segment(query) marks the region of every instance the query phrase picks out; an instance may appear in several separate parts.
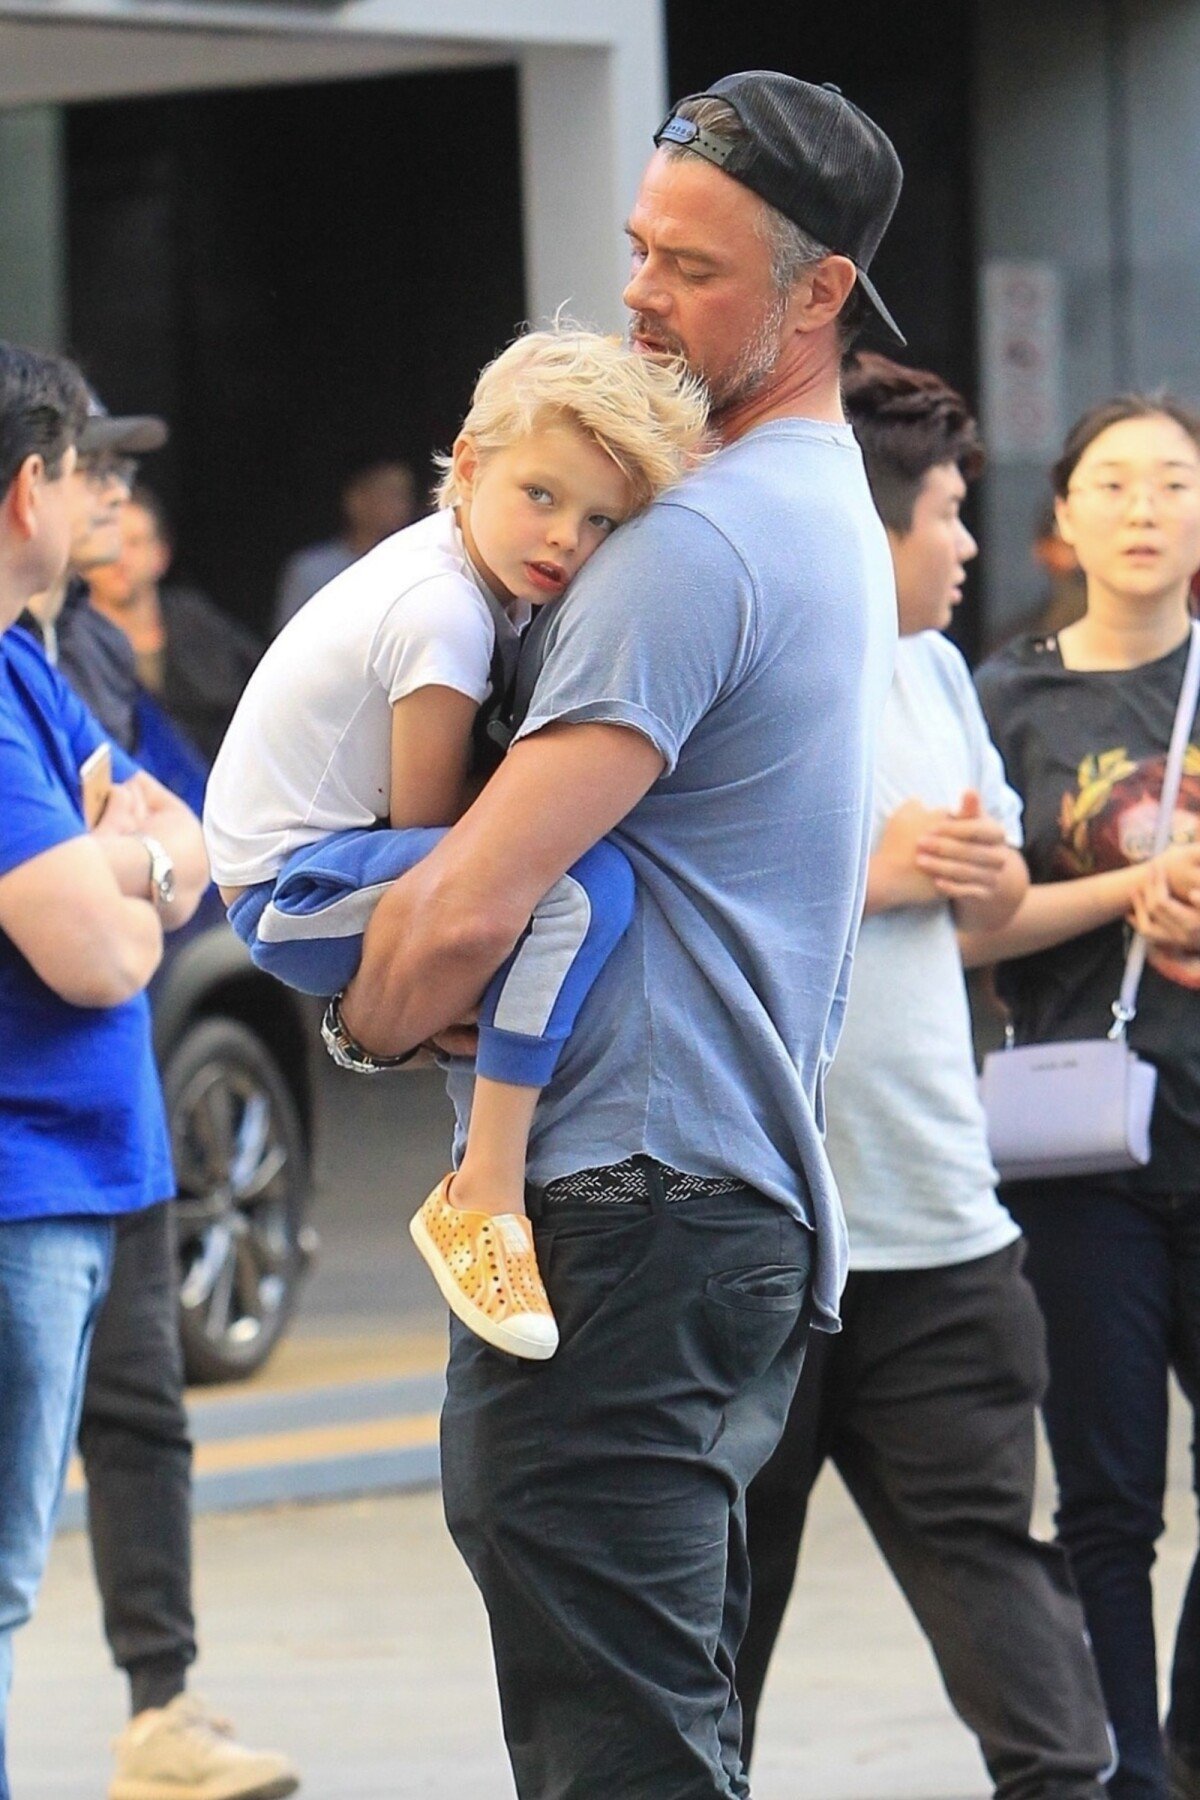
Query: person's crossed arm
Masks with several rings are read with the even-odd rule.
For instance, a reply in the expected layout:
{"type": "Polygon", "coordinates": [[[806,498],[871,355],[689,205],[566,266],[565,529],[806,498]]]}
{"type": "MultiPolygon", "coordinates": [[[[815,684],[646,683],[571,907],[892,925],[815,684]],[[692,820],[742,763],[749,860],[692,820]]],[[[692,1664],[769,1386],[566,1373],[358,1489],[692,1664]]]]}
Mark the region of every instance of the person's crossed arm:
{"type": "Polygon", "coordinates": [[[351,1034],[378,1055],[399,1055],[470,1016],[491,977],[516,944],[539,900],[565,871],[629,812],[662,773],[665,759],[647,737],[629,726],[595,723],[549,724],[516,744],[475,803],[435,849],[384,895],[366,931],[360,968],[344,997],[341,1013],[351,1034]]]}

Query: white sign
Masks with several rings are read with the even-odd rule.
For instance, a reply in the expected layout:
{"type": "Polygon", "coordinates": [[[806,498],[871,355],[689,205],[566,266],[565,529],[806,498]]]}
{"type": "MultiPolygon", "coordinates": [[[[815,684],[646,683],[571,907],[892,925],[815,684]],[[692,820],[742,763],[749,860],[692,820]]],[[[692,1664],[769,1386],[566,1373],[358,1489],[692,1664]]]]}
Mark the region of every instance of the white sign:
{"type": "Polygon", "coordinates": [[[993,460],[1006,463],[1049,462],[1059,453],[1063,428],[1063,293],[1060,270],[1053,263],[1029,261],[995,261],[984,265],[982,287],[982,411],[985,443],[993,460]]]}

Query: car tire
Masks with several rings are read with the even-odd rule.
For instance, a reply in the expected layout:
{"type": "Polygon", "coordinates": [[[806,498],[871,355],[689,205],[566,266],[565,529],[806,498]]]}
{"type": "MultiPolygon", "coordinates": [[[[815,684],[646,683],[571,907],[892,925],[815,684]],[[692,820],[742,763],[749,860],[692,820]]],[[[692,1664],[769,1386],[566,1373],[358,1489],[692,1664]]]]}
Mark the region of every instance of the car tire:
{"type": "Polygon", "coordinates": [[[166,1060],[162,1075],[178,1190],[176,1206],[179,1245],[181,1334],[188,1381],[204,1383],[242,1379],[262,1366],[281,1336],[295,1306],[308,1257],[305,1220],[309,1178],[306,1134],[293,1092],[266,1044],[245,1024],[231,1017],[211,1016],[188,1027],[166,1060]]]}

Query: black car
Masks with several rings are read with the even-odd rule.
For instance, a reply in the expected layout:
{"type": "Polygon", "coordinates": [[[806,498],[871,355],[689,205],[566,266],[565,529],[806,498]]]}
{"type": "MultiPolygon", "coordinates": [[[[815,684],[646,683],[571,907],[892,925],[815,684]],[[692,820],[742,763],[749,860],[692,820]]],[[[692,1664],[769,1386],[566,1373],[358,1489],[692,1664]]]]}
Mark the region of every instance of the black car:
{"type": "Polygon", "coordinates": [[[259,971],[227,923],[219,895],[210,887],[190,925],[167,940],[167,952],[151,987],[155,1047],[166,1099],[178,1191],[176,1206],[181,1266],[181,1329],[188,1379],[195,1383],[246,1377],[265,1362],[286,1328],[317,1241],[308,1221],[313,1117],[312,1058],[319,1053],[318,1006],[259,971]]]}

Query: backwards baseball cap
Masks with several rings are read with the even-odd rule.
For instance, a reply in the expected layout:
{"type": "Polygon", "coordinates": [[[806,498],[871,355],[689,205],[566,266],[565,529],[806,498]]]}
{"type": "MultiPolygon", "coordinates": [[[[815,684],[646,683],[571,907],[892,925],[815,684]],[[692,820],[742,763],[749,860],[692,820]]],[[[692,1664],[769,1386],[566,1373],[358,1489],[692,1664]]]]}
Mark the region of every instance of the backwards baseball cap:
{"type": "Polygon", "coordinates": [[[882,324],[901,346],[906,341],[866,272],[897,206],[903,172],[893,145],[883,131],[832,84],[813,85],[778,72],[755,70],[723,77],[704,92],[681,100],[654,137],[655,145],[674,144],[702,157],[751,190],[833,253],[846,256],[854,263],[863,292],[882,324]],[[747,136],[733,139],[678,115],[678,107],[703,98],[720,98],[737,114],[747,136]]]}
{"type": "Polygon", "coordinates": [[[87,416],[77,442],[78,451],[82,455],[110,452],[133,455],[138,455],[159,449],[167,442],[168,427],[160,417],[146,415],[126,416],[111,416],[94,391],[89,388],[87,416]]]}

